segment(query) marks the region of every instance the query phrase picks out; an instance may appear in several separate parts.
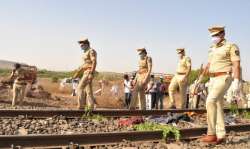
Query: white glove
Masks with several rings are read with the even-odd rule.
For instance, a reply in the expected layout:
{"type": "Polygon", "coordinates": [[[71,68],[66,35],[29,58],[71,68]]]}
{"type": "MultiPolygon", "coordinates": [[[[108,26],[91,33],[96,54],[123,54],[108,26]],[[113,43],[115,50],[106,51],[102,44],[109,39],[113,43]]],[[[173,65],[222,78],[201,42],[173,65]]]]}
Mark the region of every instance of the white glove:
{"type": "Polygon", "coordinates": [[[232,90],[234,95],[237,95],[239,93],[240,89],[240,83],[239,79],[234,79],[232,83],[232,90]]]}

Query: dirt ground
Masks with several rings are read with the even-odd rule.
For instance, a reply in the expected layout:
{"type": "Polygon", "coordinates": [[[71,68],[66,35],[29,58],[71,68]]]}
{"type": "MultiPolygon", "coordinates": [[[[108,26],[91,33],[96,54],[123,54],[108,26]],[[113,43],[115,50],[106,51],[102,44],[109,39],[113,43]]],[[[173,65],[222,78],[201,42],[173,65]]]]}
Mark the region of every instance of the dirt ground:
{"type": "MultiPolygon", "coordinates": [[[[51,99],[41,99],[25,97],[24,102],[24,109],[26,105],[27,106],[26,108],[32,107],[33,108],[54,108],[71,109],[75,109],[77,106],[77,97],[75,96],[71,96],[72,92],[72,88],[70,85],[66,85],[64,88],[60,88],[60,82],[54,83],[50,79],[44,78],[40,78],[38,81],[38,85],[42,86],[46,92],[47,92],[51,93],[52,97],[51,99]]],[[[112,108],[117,109],[124,108],[125,106],[123,89],[123,85],[122,81],[118,81],[112,82],[110,81],[105,87],[103,92],[102,95],[95,95],[95,96],[97,103],[97,108],[112,108]],[[118,95],[113,95],[110,91],[113,85],[118,85],[119,90],[118,91],[118,95]]],[[[13,90],[10,89],[6,90],[1,90],[0,93],[0,100],[1,106],[0,108],[6,108],[10,107],[12,99],[12,91],[13,90]]],[[[100,88],[98,83],[99,82],[95,81],[94,82],[93,88],[94,92],[100,88]]],[[[169,102],[168,97],[165,97],[164,102],[164,108],[167,108],[169,102]]]]}
{"type": "MultiPolygon", "coordinates": [[[[38,81],[37,86],[42,86],[44,90],[45,91],[51,94],[51,98],[33,98],[25,97],[23,107],[21,108],[50,108],[71,109],[75,109],[77,106],[77,96],[71,96],[72,92],[72,87],[69,83],[63,88],[60,87],[60,80],[56,83],[52,82],[51,79],[47,78],[39,78],[38,81]]],[[[97,108],[98,108],[120,109],[125,108],[124,94],[123,91],[123,81],[122,79],[119,81],[107,81],[107,83],[101,96],[97,94],[95,96],[97,104],[97,108]],[[117,95],[113,95],[111,91],[110,91],[113,85],[117,85],[118,87],[118,93],[117,95]]],[[[6,89],[2,90],[0,88],[0,108],[9,108],[11,107],[12,95],[12,89],[9,88],[7,91],[6,89]]],[[[170,101],[168,96],[165,96],[163,106],[164,109],[167,109],[170,105],[169,106],[170,101]]],[[[93,90],[94,92],[100,89],[100,84],[99,86],[98,80],[94,80],[93,85],[93,90]]],[[[179,106],[179,98],[177,93],[176,95],[176,102],[178,108],[179,106]]],[[[201,107],[204,108],[204,100],[201,107]]],[[[4,79],[0,77],[0,80],[4,79]]],[[[225,103],[225,106],[227,106],[227,103],[225,103]]],[[[19,108],[18,106],[15,108],[19,108]]]]}
{"type": "MultiPolygon", "coordinates": [[[[54,83],[50,79],[44,78],[40,78],[39,77],[37,86],[38,85],[43,86],[44,90],[52,94],[52,99],[41,99],[31,98],[25,97],[24,102],[24,106],[37,107],[45,108],[46,107],[55,108],[72,109],[76,108],[77,104],[77,97],[75,96],[71,96],[72,92],[72,87],[68,84],[63,88],[60,87],[60,82],[54,83]]],[[[110,81],[105,87],[103,92],[102,95],[95,95],[96,100],[98,105],[97,104],[97,108],[113,108],[115,109],[120,108],[124,108],[125,103],[124,102],[123,84],[122,81],[110,81]],[[110,90],[113,85],[118,85],[119,90],[118,91],[118,95],[113,95],[110,90]]],[[[13,90],[9,89],[8,90],[4,90],[0,91],[0,102],[3,108],[4,107],[8,107],[11,105],[12,95],[12,91],[13,90]]],[[[94,92],[100,88],[98,81],[94,81],[93,86],[93,88],[94,92]]],[[[164,100],[164,108],[168,108],[168,98],[167,96],[164,100]]]]}

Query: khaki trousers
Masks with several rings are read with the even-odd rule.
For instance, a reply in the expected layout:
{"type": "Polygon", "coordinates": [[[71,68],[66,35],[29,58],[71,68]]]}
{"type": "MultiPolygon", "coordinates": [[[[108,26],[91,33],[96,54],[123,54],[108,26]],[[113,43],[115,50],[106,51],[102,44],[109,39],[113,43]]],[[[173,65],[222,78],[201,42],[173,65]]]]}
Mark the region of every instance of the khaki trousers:
{"type": "Polygon", "coordinates": [[[15,106],[16,105],[16,101],[19,100],[20,100],[20,103],[18,104],[22,105],[22,104],[25,94],[26,85],[22,85],[14,83],[13,88],[13,95],[12,106],[15,106]]]}
{"type": "Polygon", "coordinates": [[[209,91],[206,103],[207,115],[207,119],[208,127],[207,134],[210,135],[217,135],[218,138],[224,138],[226,133],[225,130],[224,113],[223,109],[224,105],[224,96],[226,92],[230,86],[232,81],[232,77],[229,75],[225,75],[221,76],[210,78],[209,87],[208,89],[209,91]]]}
{"type": "Polygon", "coordinates": [[[169,93],[170,103],[172,107],[175,103],[175,99],[174,95],[177,90],[177,88],[179,88],[180,98],[180,108],[185,108],[187,98],[187,94],[186,94],[188,82],[187,83],[187,79],[186,77],[184,82],[181,82],[181,80],[183,80],[185,76],[184,75],[180,75],[176,74],[172,79],[169,86],[169,93]]]}
{"type": "Polygon", "coordinates": [[[77,88],[78,102],[78,109],[84,109],[86,105],[86,101],[88,96],[88,101],[87,103],[90,108],[94,108],[95,100],[93,95],[93,91],[92,82],[93,79],[89,79],[89,73],[84,73],[79,83],[77,88]]]}
{"type": "Polygon", "coordinates": [[[130,105],[130,109],[135,109],[137,105],[139,99],[139,108],[142,110],[146,110],[146,105],[145,90],[147,85],[149,81],[149,79],[146,80],[146,82],[143,82],[145,78],[146,76],[147,78],[146,74],[138,74],[137,78],[137,82],[135,86],[133,91],[132,98],[130,105]]]}

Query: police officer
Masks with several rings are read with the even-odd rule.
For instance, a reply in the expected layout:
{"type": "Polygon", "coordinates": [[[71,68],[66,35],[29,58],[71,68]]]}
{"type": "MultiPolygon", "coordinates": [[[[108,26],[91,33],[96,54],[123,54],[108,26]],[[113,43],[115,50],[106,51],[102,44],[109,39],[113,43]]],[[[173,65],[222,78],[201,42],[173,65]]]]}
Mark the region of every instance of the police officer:
{"type": "Polygon", "coordinates": [[[237,45],[229,42],[225,39],[225,31],[223,26],[214,26],[208,29],[210,33],[213,44],[210,48],[208,56],[208,63],[203,74],[200,76],[199,83],[205,74],[209,74],[210,78],[209,87],[209,91],[206,103],[207,115],[207,120],[208,126],[207,135],[202,138],[203,143],[204,142],[218,144],[222,143],[225,139],[225,135],[226,133],[225,128],[223,106],[224,98],[223,98],[226,92],[232,83],[232,89],[234,93],[238,93],[240,88],[239,86],[240,74],[240,54],[239,49],[237,45]],[[232,75],[233,72],[233,77],[232,75]]]}
{"type": "Polygon", "coordinates": [[[132,99],[130,105],[130,109],[133,110],[136,108],[136,104],[137,104],[139,98],[140,104],[140,109],[146,110],[145,91],[146,87],[150,79],[150,76],[152,68],[152,58],[148,56],[147,57],[147,52],[145,48],[139,48],[141,49],[137,49],[138,53],[140,57],[139,64],[139,69],[133,82],[133,94],[132,99]]]}
{"type": "Polygon", "coordinates": [[[16,105],[16,101],[19,100],[20,100],[19,105],[22,106],[23,101],[25,94],[25,90],[27,85],[27,81],[25,79],[25,70],[21,68],[21,64],[17,63],[14,65],[14,69],[12,71],[10,78],[13,79],[14,79],[13,90],[13,95],[12,106],[14,107],[16,105]]]}
{"type": "Polygon", "coordinates": [[[81,65],[75,74],[74,73],[73,79],[79,77],[80,77],[81,74],[83,74],[80,81],[79,80],[79,84],[77,88],[78,100],[78,108],[83,110],[86,105],[86,101],[87,97],[89,97],[88,104],[89,108],[94,108],[95,102],[95,100],[93,94],[92,82],[93,80],[96,67],[97,63],[97,54],[95,50],[90,47],[90,43],[88,39],[84,38],[80,40],[77,42],[81,45],[80,46],[84,53],[83,54],[82,60],[83,62],[82,67],[81,65]]]}
{"type": "Polygon", "coordinates": [[[188,85],[188,77],[190,73],[191,69],[191,59],[187,56],[185,54],[185,50],[184,48],[180,48],[176,50],[179,57],[179,60],[176,74],[175,75],[172,79],[169,86],[169,90],[170,104],[171,104],[170,108],[176,108],[175,103],[175,97],[174,95],[177,89],[178,88],[179,88],[180,96],[180,107],[183,108],[185,107],[186,103],[187,96],[186,93],[188,85]]]}

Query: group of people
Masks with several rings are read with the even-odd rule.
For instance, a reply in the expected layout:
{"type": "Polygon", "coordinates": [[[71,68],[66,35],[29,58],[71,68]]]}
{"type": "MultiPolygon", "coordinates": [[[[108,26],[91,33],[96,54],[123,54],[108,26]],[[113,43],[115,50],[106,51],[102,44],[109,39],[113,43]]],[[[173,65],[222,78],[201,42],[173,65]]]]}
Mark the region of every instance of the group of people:
{"type": "MultiPolygon", "coordinates": [[[[206,99],[207,119],[208,128],[207,135],[202,138],[203,142],[219,144],[225,140],[226,133],[225,128],[223,108],[224,96],[231,84],[232,87],[232,92],[235,94],[239,93],[241,77],[240,76],[240,52],[237,45],[229,42],[225,39],[225,28],[222,26],[214,26],[208,29],[213,43],[209,49],[208,56],[208,63],[197,80],[196,85],[200,84],[206,74],[210,77],[208,89],[209,91],[206,99]]],[[[92,82],[94,78],[97,61],[97,52],[91,47],[88,39],[80,39],[78,42],[83,52],[83,58],[82,56],[83,63],[79,68],[72,78],[72,79],[81,78],[77,87],[78,105],[78,109],[83,109],[88,104],[89,108],[94,108],[95,100],[93,93],[92,82]],[[87,97],[89,97],[87,102],[86,103],[87,97]]],[[[126,94],[126,102],[130,110],[135,110],[139,103],[139,109],[146,110],[146,101],[145,94],[151,91],[153,99],[156,98],[153,91],[155,86],[150,83],[153,63],[152,62],[152,58],[147,54],[147,50],[144,48],[139,48],[137,51],[140,58],[139,61],[139,68],[136,75],[133,79],[132,83],[124,83],[128,88],[128,90],[124,91],[130,93],[129,85],[131,84],[133,92],[132,94],[126,94]]],[[[191,58],[185,55],[185,48],[178,48],[177,53],[179,57],[179,61],[176,73],[171,82],[168,89],[169,93],[171,108],[181,108],[185,108],[186,103],[186,93],[188,82],[188,77],[191,71],[191,58]],[[179,88],[180,98],[180,103],[179,107],[175,104],[175,93],[179,88]]],[[[17,65],[15,73],[19,75],[15,81],[13,89],[14,91],[14,99],[18,96],[23,97],[23,87],[27,84],[23,81],[22,72],[17,65]]],[[[197,87],[194,87],[192,94],[197,94],[197,87]]],[[[153,108],[155,105],[151,104],[153,108]]]]}
{"type": "MultiPolygon", "coordinates": [[[[208,128],[207,135],[202,138],[203,142],[220,144],[225,140],[226,133],[225,128],[223,108],[224,96],[232,82],[232,90],[235,94],[239,92],[241,79],[240,76],[240,53],[237,45],[229,42],[225,39],[225,30],[223,26],[214,26],[208,29],[210,33],[213,44],[210,47],[208,55],[208,63],[197,80],[196,84],[201,83],[205,75],[209,75],[210,79],[208,89],[209,90],[206,101],[207,117],[208,128]]],[[[139,63],[139,68],[133,81],[133,93],[129,108],[131,110],[135,110],[139,102],[140,109],[145,110],[146,106],[145,91],[149,82],[152,69],[152,58],[147,55],[147,51],[144,47],[137,50],[140,58],[139,63]]],[[[169,93],[171,105],[172,108],[176,108],[175,101],[175,95],[174,95],[178,87],[180,94],[180,108],[184,108],[186,100],[186,94],[188,79],[191,69],[191,59],[185,55],[185,48],[180,48],[176,50],[180,59],[178,64],[177,71],[169,86],[169,93]]],[[[79,41],[79,42],[84,52],[84,56],[85,64],[80,68],[86,69],[79,85],[79,101],[86,100],[85,96],[80,92],[86,89],[86,93],[92,98],[93,98],[91,91],[91,84],[96,65],[96,52],[89,45],[89,41],[87,39],[79,41]]],[[[79,102],[80,109],[86,102],[79,102]]],[[[197,94],[196,86],[191,94],[197,94]]],[[[93,100],[90,100],[90,104],[93,104],[93,100]]]]}
{"type": "MultiPolygon", "coordinates": [[[[166,87],[165,83],[164,82],[164,78],[162,77],[161,76],[159,81],[155,81],[155,77],[156,76],[152,75],[150,76],[150,80],[145,90],[146,108],[147,110],[156,109],[163,109],[163,100],[165,95],[166,87]]],[[[125,74],[124,77],[124,84],[125,102],[126,108],[129,108],[131,103],[131,100],[133,96],[134,87],[133,82],[135,78],[136,75],[134,73],[130,78],[128,74],[125,74]]]]}

